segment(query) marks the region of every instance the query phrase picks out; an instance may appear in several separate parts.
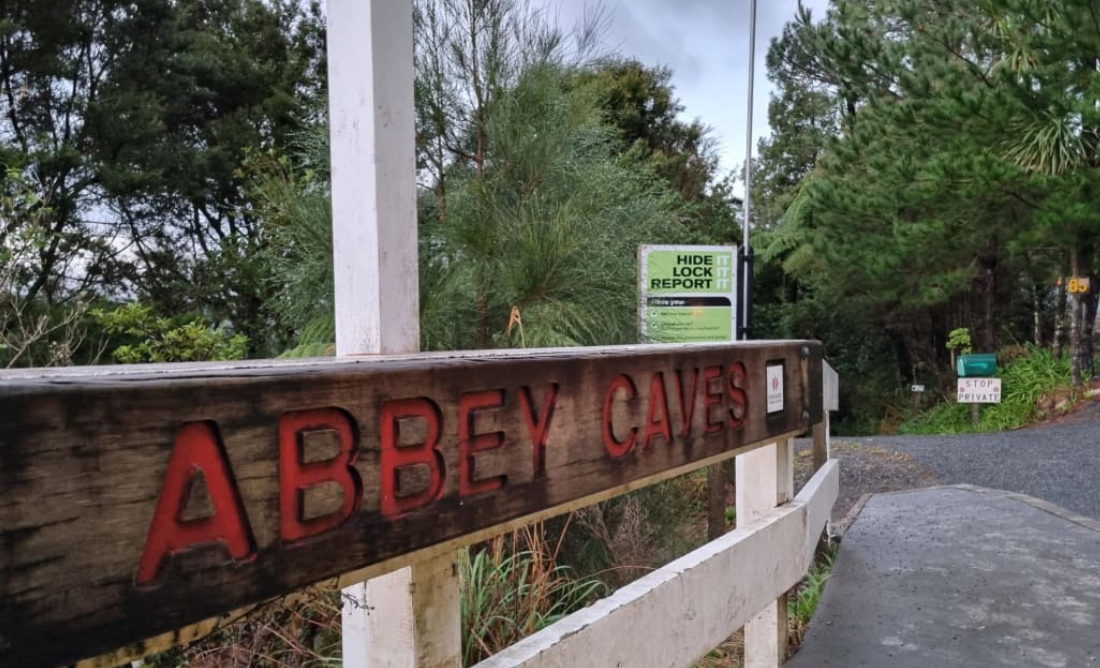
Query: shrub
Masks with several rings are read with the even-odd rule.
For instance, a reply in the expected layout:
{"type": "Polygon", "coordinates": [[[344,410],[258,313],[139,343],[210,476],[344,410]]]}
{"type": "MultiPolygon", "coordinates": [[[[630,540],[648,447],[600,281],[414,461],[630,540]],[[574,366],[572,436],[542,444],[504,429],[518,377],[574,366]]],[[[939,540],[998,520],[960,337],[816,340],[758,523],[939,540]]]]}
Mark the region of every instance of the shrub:
{"type": "Polygon", "coordinates": [[[564,537],[563,557],[580,572],[597,574],[612,587],[619,587],[681,556],[706,541],[706,475],[703,469],[576,511],[575,531],[564,537]]]}
{"type": "Polygon", "coordinates": [[[239,334],[235,335],[224,327],[210,328],[199,316],[181,322],[154,314],[149,306],[134,302],[124,305],[113,311],[96,310],[92,314],[106,333],[114,337],[117,346],[110,355],[115,361],[121,363],[207,361],[219,361],[245,359],[247,352],[247,338],[239,334]]]}

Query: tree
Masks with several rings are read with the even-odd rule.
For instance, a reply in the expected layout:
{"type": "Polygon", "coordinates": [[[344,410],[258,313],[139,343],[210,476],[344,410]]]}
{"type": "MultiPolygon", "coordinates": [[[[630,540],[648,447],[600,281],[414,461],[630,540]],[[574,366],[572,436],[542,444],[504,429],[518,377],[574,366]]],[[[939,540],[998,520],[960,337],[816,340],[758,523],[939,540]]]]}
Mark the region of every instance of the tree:
{"type": "Polygon", "coordinates": [[[0,368],[33,365],[45,366],[66,365],[81,359],[80,354],[89,330],[85,321],[88,303],[78,299],[54,308],[44,306],[41,299],[27,298],[27,285],[35,280],[40,250],[50,244],[47,221],[51,214],[49,200],[39,197],[15,170],[8,170],[0,196],[0,221],[6,222],[6,229],[0,237],[0,368]]]}
{"type": "MultiPolygon", "coordinates": [[[[4,101],[0,123],[0,163],[7,167],[8,177],[25,181],[38,197],[50,200],[50,209],[41,219],[45,241],[35,252],[33,271],[22,296],[30,303],[42,296],[48,304],[96,283],[107,289],[114,270],[112,242],[115,236],[98,229],[84,214],[103,197],[91,157],[95,143],[85,122],[86,109],[98,103],[102,86],[119,53],[125,2],[66,0],[58,3],[8,2],[0,3],[0,94],[4,101]],[[81,274],[72,268],[78,259],[89,268],[81,274]]],[[[22,218],[5,220],[4,235],[18,234],[22,218]]]]}
{"type": "Polygon", "coordinates": [[[987,18],[971,4],[946,0],[887,0],[871,3],[838,0],[821,23],[813,24],[805,11],[774,45],[768,62],[781,90],[773,103],[783,118],[760,160],[762,209],[782,221],[766,241],[763,256],[783,269],[785,292],[777,295],[790,317],[798,310],[836,312],[860,303],[863,328],[884,330],[900,350],[898,379],[940,369],[948,375],[944,344],[949,329],[971,327],[980,349],[995,350],[1018,295],[1035,286],[1035,272],[1050,263],[1035,246],[1023,243],[1040,228],[1035,203],[1045,198],[1041,182],[1007,155],[989,148],[1003,146],[1014,120],[1011,91],[996,81],[997,53],[988,43],[987,18]]]}
{"type": "MultiPolygon", "coordinates": [[[[1100,64],[1095,55],[1100,52],[1100,32],[1097,28],[1098,13],[1094,3],[1082,0],[1046,4],[1016,0],[988,0],[982,4],[990,25],[989,45],[1001,55],[994,72],[996,85],[1005,88],[1012,103],[1010,125],[1012,131],[1000,148],[1004,155],[1037,177],[1043,199],[1037,206],[1036,221],[1042,226],[1045,237],[1066,247],[1072,276],[1094,276],[1100,218],[1096,211],[1100,201],[1100,64]]],[[[1075,385],[1094,374],[1092,328],[1096,313],[1096,290],[1074,300],[1071,320],[1072,374],[1075,385]]]]}
{"type": "Polygon", "coordinates": [[[684,209],[685,243],[725,243],[739,239],[738,211],[741,201],[732,195],[732,175],[721,179],[715,143],[708,128],[699,120],[686,121],[681,118],[684,108],[677,98],[671,81],[672,71],[666,67],[648,67],[633,59],[610,58],[576,72],[569,84],[580,94],[592,95],[608,123],[616,129],[623,159],[638,163],[641,168],[652,170],[666,181],[688,206],[684,209]]]}
{"type": "MultiPolygon", "coordinates": [[[[419,215],[423,349],[612,343],[636,340],[635,257],[637,243],[670,241],[687,229],[687,205],[652,169],[634,160],[623,160],[623,147],[592,90],[576,86],[581,71],[593,67],[583,56],[593,48],[586,37],[596,29],[581,29],[571,50],[566,39],[519,3],[424,2],[417,5],[417,107],[421,178],[419,215]],[[450,41],[446,50],[431,50],[438,37],[450,41]],[[535,46],[517,39],[524,35],[539,35],[535,46]],[[475,43],[495,46],[471,56],[475,43]]],[[[281,286],[273,302],[280,320],[297,329],[306,348],[331,342],[331,237],[329,233],[327,146],[324,127],[316,127],[294,157],[262,156],[254,171],[253,202],[269,231],[271,262],[281,286]]]]}
{"type": "Polygon", "coordinates": [[[596,108],[583,96],[571,95],[564,86],[567,73],[554,65],[530,67],[512,90],[502,93],[485,134],[493,156],[483,173],[469,172],[451,176],[446,226],[428,222],[433,217],[421,215],[423,262],[422,281],[423,329],[427,347],[549,346],[624,343],[636,340],[635,259],[638,243],[670,241],[678,228],[678,197],[650,173],[616,161],[614,140],[596,108]]]}
{"type": "Polygon", "coordinates": [[[589,12],[570,35],[551,23],[544,11],[536,10],[523,0],[418,0],[414,4],[415,72],[418,161],[424,177],[436,194],[439,222],[446,222],[447,175],[452,169],[471,169],[482,175],[491,150],[487,129],[500,94],[513,87],[526,69],[542,65],[568,66],[581,64],[599,56],[599,38],[606,25],[601,11],[589,12]]]}
{"type": "Polygon", "coordinates": [[[797,21],[788,23],[779,37],[773,39],[766,60],[768,76],[775,89],[769,102],[768,115],[771,136],[759,141],[758,157],[754,160],[753,194],[755,203],[755,227],[769,230],[778,224],[797,196],[803,180],[810,176],[831,139],[839,135],[842,106],[830,79],[815,60],[810,41],[814,30],[811,13],[801,6],[797,21]]]}
{"type": "Polygon", "coordinates": [[[247,149],[281,145],[298,129],[300,105],[316,93],[320,59],[320,13],[316,3],[309,14],[295,1],[144,0],[140,4],[101,0],[69,0],[49,4],[13,0],[0,4],[0,96],[5,100],[0,121],[0,162],[14,169],[40,193],[50,192],[49,242],[37,252],[36,275],[27,287],[26,297],[53,303],[86,290],[117,297],[139,295],[170,311],[204,308],[231,319],[241,330],[263,331],[259,307],[263,298],[251,259],[263,241],[244,200],[238,168],[247,149]]]}

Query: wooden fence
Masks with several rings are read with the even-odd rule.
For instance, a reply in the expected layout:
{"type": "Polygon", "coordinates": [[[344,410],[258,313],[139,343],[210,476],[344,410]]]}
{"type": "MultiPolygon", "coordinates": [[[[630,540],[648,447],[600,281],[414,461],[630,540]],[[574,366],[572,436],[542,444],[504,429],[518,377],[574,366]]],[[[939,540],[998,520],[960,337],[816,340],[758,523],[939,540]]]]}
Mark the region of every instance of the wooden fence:
{"type": "MultiPolygon", "coordinates": [[[[803,577],[836,493],[836,468],[815,456],[821,470],[791,502],[791,438],[826,421],[821,345],[811,342],[764,342],[717,346],[648,346],[239,363],[86,368],[0,373],[0,666],[111,666],[203,635],[261,603],[328,579],[344,585],[445,555],[496,534],[745,453],[773,458],[775,475],[770,481],[739,480],[739,528],[486,662],[483,666],[689,665],[803,577]],[[770,367],[782,381],[766,385],[770,367]]],[[[825,430],[817,428],[815,442],[823,453],[825,430]]]]}

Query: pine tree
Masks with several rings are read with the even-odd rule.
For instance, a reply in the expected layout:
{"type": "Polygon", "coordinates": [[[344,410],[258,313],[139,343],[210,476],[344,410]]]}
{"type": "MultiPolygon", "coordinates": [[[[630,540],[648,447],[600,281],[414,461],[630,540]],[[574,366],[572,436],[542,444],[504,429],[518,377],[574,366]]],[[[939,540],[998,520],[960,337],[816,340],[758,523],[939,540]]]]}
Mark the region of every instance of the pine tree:
{"type": "Polygon", "coordinates": [[[1001,150],[1014,122],[1014,92],[1000,81],[998,68],[1003,59],[989,41],[988,18],[971,4],[952,0],[889,0],[872,4],[839,0],[822,24],[810,25],[805,17],[790,33],[799,39],[792,47],[815,84],[832,96],[834,112],[842,116],[810,176],[802,182],[776,238],[789,251],[806,249],[805,239],[825,261],[787,266],[803,270],[802,283],[814,283],[816,292],[834,303],[853,296],[870,299],[884,326],[905,341],[911,365],[943,366],[941,338],[953,327],[973,327],[979,347],[995,351],[1004,308],[1026,276],[1020,241],[1036,233],[1040,222],[1033,198],[1041,196],[1041,182],[1001,150]]]}

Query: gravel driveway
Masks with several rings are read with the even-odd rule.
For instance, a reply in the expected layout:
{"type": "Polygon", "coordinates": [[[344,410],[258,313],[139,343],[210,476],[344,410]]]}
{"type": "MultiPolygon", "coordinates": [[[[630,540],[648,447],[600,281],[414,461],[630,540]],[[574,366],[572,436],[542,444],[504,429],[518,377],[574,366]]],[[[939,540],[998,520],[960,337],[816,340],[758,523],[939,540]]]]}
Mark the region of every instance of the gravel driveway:
{"type": "Polygon", "coordinates": [[[836,439],[864,447],[880,448],[906,455],[933,474],[940,484],[966,483],[1013,492],[1021,492],[1053,503],[1095,519],[1100,519],[1100,419],[1075,420],[1010,432],[948,436],[903,436],[836,439]]]}

